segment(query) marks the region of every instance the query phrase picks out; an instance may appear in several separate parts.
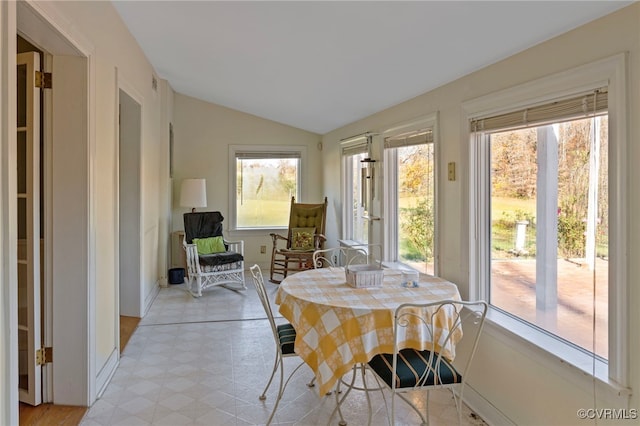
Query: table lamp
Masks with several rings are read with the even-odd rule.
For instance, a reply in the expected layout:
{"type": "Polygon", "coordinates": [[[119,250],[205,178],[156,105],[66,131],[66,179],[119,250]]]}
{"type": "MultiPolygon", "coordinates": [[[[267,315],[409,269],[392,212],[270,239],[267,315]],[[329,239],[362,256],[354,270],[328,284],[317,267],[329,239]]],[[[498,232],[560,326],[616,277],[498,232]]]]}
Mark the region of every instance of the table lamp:
{"type": "Polygon", "coordinates": [[[195,212],[196,207],[207,207],[206,190],[206,183],[205,179],[184,179],[181,184],[180,206],[185,207],[192,207],[192,213],[195,212]]]}

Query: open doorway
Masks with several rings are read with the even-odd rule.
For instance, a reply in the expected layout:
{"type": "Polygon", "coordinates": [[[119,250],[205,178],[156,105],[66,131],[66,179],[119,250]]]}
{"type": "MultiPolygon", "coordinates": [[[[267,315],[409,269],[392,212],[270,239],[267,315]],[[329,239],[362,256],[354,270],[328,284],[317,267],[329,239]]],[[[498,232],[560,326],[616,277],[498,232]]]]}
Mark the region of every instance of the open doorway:
{"type": "Polygon", "coordinates": [[[119,207],[119,296],[120,316],[142,318],[143,308],[143,297],[140,283],[142,275],[141,254],[141,203],[140,174],[141,148],[141,104],[121,88],[119,94],[119,207]]]}

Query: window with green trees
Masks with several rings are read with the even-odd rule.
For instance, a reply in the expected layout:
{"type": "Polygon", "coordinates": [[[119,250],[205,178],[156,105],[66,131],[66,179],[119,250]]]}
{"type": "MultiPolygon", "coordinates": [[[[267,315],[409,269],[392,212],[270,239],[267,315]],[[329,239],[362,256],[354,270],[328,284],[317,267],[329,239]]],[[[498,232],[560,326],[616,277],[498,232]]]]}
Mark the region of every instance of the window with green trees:
{"type": "Polygon", "coordinates": [[[479,152],[484,152],[489,187],[488,218],[490,222],[488,243],[489,297],[491,305],[585,350],[592,351],[605,360],[608,356],[609,197],[608,188],[608,118],[606,93],[595,92],[512,114],[513,119],[529,118],[530,122],[523,124],[509,123],[508,115],[493,117],[475,125],[486,126],[476,136],[479,152]],[[593,310],[594,299],[599,307],[593,310]],[[535,122],[536,113],[542,118],[535,122]]]}
{"type": "Polygon", "coordinates": [[[387,137],[385,141],[385,158],[388,177],[387,194],[391,208],[388,213],[390,227],[394,228],[390,235],[391,257],[395,260],[410,266],[424,273],[434,274],[435,264],[435,148],[433,140],[433,132],[430,128],[387,137]]]}
{"type": "Polygon", "coordinates": [[[234,197],[235,217],[235,229],[270,228],[288,227],[291,196],[299,197],[301,165],[301,152],[296,150],[260,151],[244,151],[236,150],[234,154],[235,184],[234,197]]]}

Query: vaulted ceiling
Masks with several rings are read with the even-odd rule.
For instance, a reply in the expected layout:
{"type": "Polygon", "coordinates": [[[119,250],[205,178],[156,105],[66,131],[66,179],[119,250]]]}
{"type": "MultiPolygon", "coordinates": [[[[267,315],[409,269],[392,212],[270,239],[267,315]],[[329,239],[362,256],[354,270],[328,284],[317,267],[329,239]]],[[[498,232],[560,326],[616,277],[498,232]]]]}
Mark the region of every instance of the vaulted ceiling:
{"type": "Polygon", "coordinates": [[[165,78],[176,92],[316,133],[322,134],[419,95],[632,3],[627,1],[280,1],[113,1],[116,8],[161,78],[165,78]]]}

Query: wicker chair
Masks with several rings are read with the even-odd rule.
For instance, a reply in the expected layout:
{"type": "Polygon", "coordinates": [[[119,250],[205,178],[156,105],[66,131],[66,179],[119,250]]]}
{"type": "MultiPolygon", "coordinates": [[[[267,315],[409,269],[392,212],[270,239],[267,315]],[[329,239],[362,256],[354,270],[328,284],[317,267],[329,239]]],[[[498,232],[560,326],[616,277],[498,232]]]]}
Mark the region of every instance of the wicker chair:
{"type": "Polygon", "coordinates": [[[239,289],[246,289],[244,278],[244,241],[228,241],[224,239],[222,232],[222,222],[224,218],[220,212],[213,212],[196,212],[184,214],[185,237],[183,243],[187,260],[187,286],[192,295],[196,297],[202,296],[202,291],[208,288],[219,285],[230,288],[239,289]]]}

